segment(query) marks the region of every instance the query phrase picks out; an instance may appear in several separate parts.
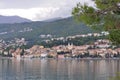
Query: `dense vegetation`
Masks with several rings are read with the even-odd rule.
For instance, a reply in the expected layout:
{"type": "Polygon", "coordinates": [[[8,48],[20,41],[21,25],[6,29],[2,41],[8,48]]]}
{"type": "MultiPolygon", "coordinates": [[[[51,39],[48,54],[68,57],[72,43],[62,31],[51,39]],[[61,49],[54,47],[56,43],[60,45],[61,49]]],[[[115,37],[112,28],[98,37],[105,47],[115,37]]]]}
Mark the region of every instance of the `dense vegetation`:
{"type": "Polygon", "coordinates": [[[76,7],[74,8],[72,13],[79,21],[84,23],[91,27],[95,28],[97,27],[102,28],[107,31],[109,31],[110,35],[109,38],[112,42],[116,44],[120,44],[120,0],[91,0],[97,5],[95,6],[89,6],[86,4],[82,5],[81,3],[78,3],[76,7]]]}

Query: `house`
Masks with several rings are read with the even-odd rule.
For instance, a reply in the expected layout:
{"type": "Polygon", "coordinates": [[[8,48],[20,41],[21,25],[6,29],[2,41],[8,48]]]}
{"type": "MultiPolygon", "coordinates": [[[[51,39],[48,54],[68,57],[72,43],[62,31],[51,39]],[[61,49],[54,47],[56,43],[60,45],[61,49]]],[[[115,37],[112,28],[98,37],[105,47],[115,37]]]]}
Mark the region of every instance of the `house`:
{"type": "Polygon", "coordinates": [[[47,53],[41,53],[40,56],[42,58],[46,58],[47,57],[47,53]]]}

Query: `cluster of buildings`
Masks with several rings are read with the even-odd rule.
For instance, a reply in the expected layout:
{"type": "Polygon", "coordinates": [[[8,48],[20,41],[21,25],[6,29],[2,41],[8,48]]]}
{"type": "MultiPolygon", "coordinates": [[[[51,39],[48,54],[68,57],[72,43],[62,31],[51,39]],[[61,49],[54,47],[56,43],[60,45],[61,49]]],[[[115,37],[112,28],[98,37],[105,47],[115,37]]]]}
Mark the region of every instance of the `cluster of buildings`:
{"type": "Polygon", "coordinates": [[[10,53],[14,52],[14,48],[15,49],[24,45],[27,45],[27,41],[26,43],[25,38],[20,38],[22,39],[16,38],[14,40],[6,41],[2,39],[0,41],[0,55],[8,55],[10,53]]]}
{"type": "Polygon", "coordinates": [[[27,43],[25,40],[25,38],[20,38],[22,39],[16,38],[15,39],[7,41],[6,41],[2,39],[0,39],[0,48],[5,48],[11,46],[17,46],[26,45],[27,43]]]}
{"type": "Polygon", "coordinates": [[[29,27],[25,27],[27,28],[24,28],[20,30],[15,30],[13,29],[8,31],[0,32],[0,35],[10,34],[16,32],[22,33],[26,32],[30,32],[34,30],[33,29],[29,27]]]}
{"type": "Polygon", "coordinates": [[[61,37],[55,38],[51,35],[50,34],[46,35],[40,35],[40,38],[51,38],[43,41],[47,42],[56,40],[60,40],[67,41],[69,39],[81,38],[92,37],[97,37],[109,35],[109,32],[103,31],[99,33],[93,33],[83,34],[70,36],[65,37],[61,37]]]}
{"type": "MultiPolygon", "coordinates": [[[[24,38],[18,39],[19,38],[14,38],[16,39],[6,42],[4,40],[0,40],[0,55],[8,56],[9,55],[10,57],[14,57],[18,59],[25,58],[112,58],[117,57],[115,58],[120,58],[120,48],[118,47],[113,46],[111,42],[109,40],[105,39],[100,39],[95,42],[88,45],[75,46],[74,44],[70,43],[67,45],[62,45],[54,46],[50,48],[46,48],[43,46],[37,45],[33,45],[31,48],[27,49],[22,48],[20,47],[27,44],[27,43],[24,38]]],[[[99,36],[104,36],[110,34],[107,32],[102,32],[100,33],[91,33],[79,35],[71,36],[69,36],[65,38],[63,37],[59,38],[55,38],[53,39],[59,40],[59,39],[61,40],[73,38],[80,37],[99,36]]],[[[50,37],[50,35],[41,35],[41,37],[46,37],[44,36],[50,37]]]]}
{"type": "MultiPolygon", "coordinates": [[[[15,50],[10,49],[9,54],[11,54],[11,56],[17,58],[17,59],[24,58],[115,58],[113,57],[119,58],[120,56],[120,48],[114,48],[114,46],[112,46],[109,40],[104,40],[106,39],[102,40],[103,39],[99,40],[98,40],[92,44],[88,45],[76,46],[71,43],[72,44],[64,45],[54,46],[50,48],[45,48],[44,46],[36,45],[35,45],[29,49],[24,49],[18,48],[15,50]]],[[[5,52],[4,54],[6,54],[5,52]]]]}
{"type": "MultiPolygon", "coordinates": [[[[17,31],[21,33],[27,32],[31,32],[33,29],[29,27],[25,27],[27,28],[22,28],[24,29],[17,31]]],[[[13,31],[14,31],[14,30],[13,29],[13,31]]]]}
{"type": "Polygon", "coordinates": [[[90,37],[93,36],[94,37],[105,36],[109,34],[109,32],[103,31],[99,33],[93,33],[83,34],[71,36],[66,37],[67,39],[70,38],[77,38],[82,37],[82,38],[86,37],[90,37]]]}

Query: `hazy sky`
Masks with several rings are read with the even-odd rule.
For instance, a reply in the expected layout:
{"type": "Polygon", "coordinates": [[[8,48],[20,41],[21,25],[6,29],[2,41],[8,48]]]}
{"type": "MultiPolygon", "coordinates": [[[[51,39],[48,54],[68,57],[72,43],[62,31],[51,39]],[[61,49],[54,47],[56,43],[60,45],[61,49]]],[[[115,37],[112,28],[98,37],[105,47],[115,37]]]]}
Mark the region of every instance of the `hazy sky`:
{"type": "Polygon", "coordinates": [[[76,3],[80,2],[82,3],[86,2],[90,4],[91,5],[95,4],[89,0],[0,0],[0,15],[5,15],[9,16],[16,15],[26,18],[36,21],[37,20],[44,20],[57,17],[66,17],[71,16],[71,12],[72,8],[76,5],[76,3]]]}

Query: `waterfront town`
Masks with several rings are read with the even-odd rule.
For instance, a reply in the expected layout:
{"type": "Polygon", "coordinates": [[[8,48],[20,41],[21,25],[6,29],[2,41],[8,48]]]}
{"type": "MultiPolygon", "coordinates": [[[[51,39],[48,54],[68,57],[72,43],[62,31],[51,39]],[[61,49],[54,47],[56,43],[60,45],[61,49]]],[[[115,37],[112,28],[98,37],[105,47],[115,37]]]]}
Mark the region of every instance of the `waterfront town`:
{"type": "MultiPolygon", "coordinates": [[[[120,58],[120,48],[112,45],[110,41],[107,39],[99,39],[94,42],[95,43],[82,45],[77,46],[72,43],[68,43],[68,45],[61,45],[55,46],[48,48],[47,48],[42,45],[33,45],[31,48],[27,49],[21,48],[22,45],[27,45],[27,43],[24,38],[18,39],[19,38],[15,38],[15,39],[6,43],[4,40],[0,40],[0,52],[1,56],[13,57],[14,58],[18,59],[31,58],[29,59],[34,58],[60,58],[64,59],[65,57],[65,59],[70,58],[99,58],[103,59],[108,58],[120,58]],[[17,48],[13,48],[13,47],[17,46],[17,48]],[[12,46],[12,48],[9,47],[12,46]],[[10,44],[7,44],[8,43],[10,44]]],[[[101,36],[110,34],[106,32],[103,32],[99,33],[91,33],[84,35],[86,34],[82,35],[78,35],[66,37],[67,38],[83,37],[94,36],[101,36]]],[[[64,38],[62,37],[60,38],[53,38],[57,40],[61,39],[64,40],[64,38]]],[[[52,38],[51,40],[53,40],[52,38]]],[[[47,39],[46,41],[48,41],[47,39]]]]}

